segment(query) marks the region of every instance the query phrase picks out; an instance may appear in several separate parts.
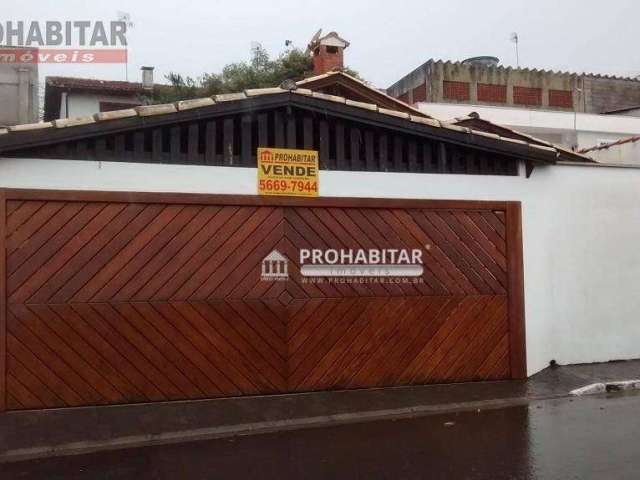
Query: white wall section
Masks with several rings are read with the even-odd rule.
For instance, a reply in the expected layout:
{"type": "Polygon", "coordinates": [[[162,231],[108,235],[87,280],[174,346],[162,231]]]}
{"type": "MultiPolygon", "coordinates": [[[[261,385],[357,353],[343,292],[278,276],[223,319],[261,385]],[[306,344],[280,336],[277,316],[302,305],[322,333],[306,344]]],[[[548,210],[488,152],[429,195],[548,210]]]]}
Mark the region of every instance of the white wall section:
{"type": "MultiPolygon", "coordinates": [[[[640,169],[557,165],[536,169],[529,180],[523,177],[425,174],[344,172],[321,172],[320,191],[321,196],[488,200],[515,200],[523,202],[523,222],[528,373],[532,374],[542,369],[553,359],[562,364],[640,358],[640,169]]],[[[245,168],[86,162],[82,161],[15,159],[0,159],[0,187],[21,188],[256,194],[257,169],[245,168]]]]}

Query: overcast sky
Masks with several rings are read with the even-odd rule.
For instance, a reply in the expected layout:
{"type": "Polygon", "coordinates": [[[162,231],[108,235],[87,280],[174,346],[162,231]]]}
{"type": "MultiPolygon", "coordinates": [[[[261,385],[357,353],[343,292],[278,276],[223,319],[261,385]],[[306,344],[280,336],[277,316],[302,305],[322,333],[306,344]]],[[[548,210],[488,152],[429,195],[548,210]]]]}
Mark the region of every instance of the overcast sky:
{"type": "MultiPolygon", "coordinates": [[[[156,82],[171,70],[196,77],[205,72],[219,72],[226,63],[247,59],[252,42],[260,42],[274,56],[283,51],[285,40],[292,40],[296,46],[305,47],[316,29],[335,30],[352,44],[346,51],[346,63],[376,86],[385,88],[430,58],[458,60],[477,55],[491,55],[500,57],[502,64],[516,65],[514,44],[509,41],[510,32],[517,32],[520,39],[520,66],[580,72],[584,71],[631,76],[640,75],[640,50],[638,46],[638,29],[640,25],[640,3],[636,0],[484,0],[480,2],[468,0],[387,0],[326,0],[322,1],[236,0],[167,1],[163,0],[59,0],[53,1],[1,0],[0,21],[14,20],[114,20],[118,11],[128,12],[134,25],[127,35],[130,46],[129,81],[139,81],[139,66],[144,65],[156,66],[156,82]]],[[[41,75],[61,75],[116,79],[126,79],[123,65],[93,66],[55,65],[41,67],[41,75]]]]}

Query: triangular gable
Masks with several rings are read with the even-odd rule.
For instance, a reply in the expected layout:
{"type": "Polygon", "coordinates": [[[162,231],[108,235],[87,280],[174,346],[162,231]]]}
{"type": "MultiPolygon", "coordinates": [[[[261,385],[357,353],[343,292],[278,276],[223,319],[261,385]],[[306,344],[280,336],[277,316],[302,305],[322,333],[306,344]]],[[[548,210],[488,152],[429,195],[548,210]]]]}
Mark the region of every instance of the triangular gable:
{"type": "Polygon", "coordinates": [[[433,118],[419,110],[412,107],[401,101],[390,96],[360,80],[353,77],[341,71],[334,71],[308,78],[297,82],[297,86],[332,95],[340,96],[355,101],[372,103],[384,108],[400,111],[427,118],[433,118]]]}

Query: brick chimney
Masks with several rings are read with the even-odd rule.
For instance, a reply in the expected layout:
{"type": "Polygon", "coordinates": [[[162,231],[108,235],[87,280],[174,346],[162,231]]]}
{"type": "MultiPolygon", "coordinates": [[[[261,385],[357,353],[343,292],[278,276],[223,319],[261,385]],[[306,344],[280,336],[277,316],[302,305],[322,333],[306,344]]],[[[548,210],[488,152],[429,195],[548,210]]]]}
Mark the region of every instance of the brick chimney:
{"type": "Polygon", "coordinates": [[[343,39],[335,32],[331,32],[324,36],[320,37],[321,29],[314,37],[308,46],[313,58],[314,74],[319,75],[331,71],[344,69],[344,49],[349,46],[349,42],[343,39]]]}

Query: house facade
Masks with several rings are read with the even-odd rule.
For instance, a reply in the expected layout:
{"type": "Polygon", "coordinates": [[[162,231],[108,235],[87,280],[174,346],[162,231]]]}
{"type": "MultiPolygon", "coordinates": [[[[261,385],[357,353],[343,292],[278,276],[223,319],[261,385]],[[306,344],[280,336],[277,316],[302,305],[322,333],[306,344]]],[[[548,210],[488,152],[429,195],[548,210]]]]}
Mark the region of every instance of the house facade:
{"type": "Polygon", "coordinates": [[[640,270],[635,240],[640,233],[640,169],[605,167],[580,154],[476,118],[448,122],[363,100],[377,96],[340,77],[335,77],[346,97],[293,85],[127,109],[0,129],[0,338],[0,393],[0,411],[438,383],[523,379],[552,363],[582,363],[639,357],[640,326],[628,320],[640,312],[635,280],[640,270]],[[315,150],[319,158],[318,195],[310,198],[258,195],[258,148],[315,150]],[[339,273],[307,275],[308,270],[339,273]]]}

